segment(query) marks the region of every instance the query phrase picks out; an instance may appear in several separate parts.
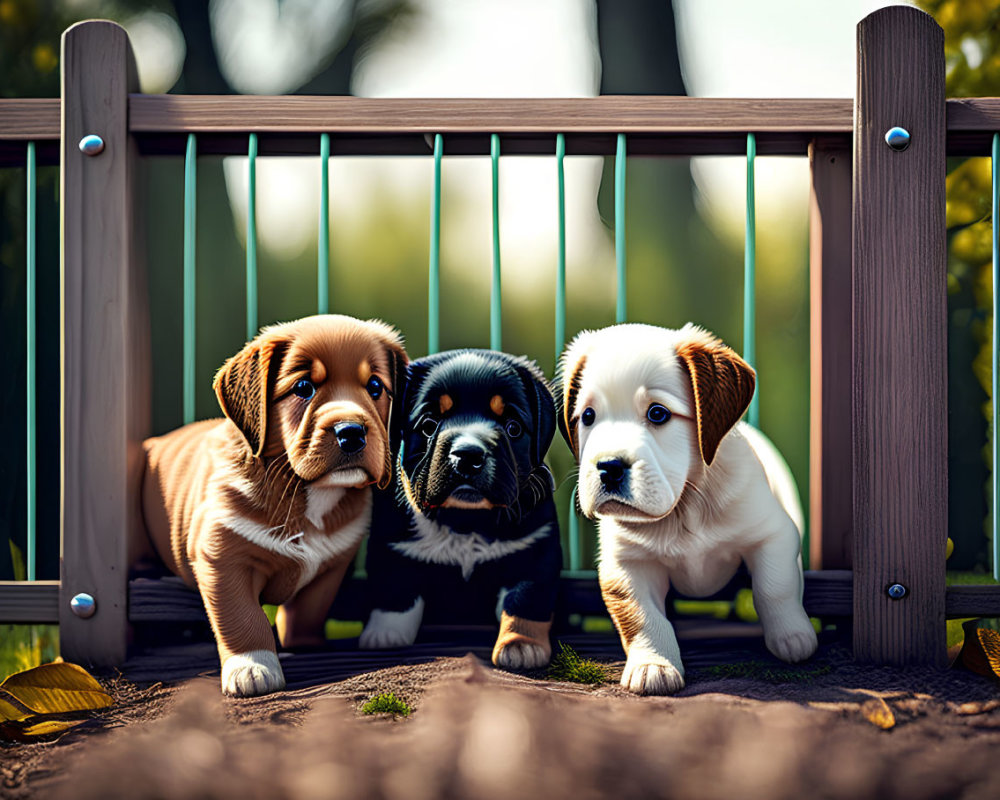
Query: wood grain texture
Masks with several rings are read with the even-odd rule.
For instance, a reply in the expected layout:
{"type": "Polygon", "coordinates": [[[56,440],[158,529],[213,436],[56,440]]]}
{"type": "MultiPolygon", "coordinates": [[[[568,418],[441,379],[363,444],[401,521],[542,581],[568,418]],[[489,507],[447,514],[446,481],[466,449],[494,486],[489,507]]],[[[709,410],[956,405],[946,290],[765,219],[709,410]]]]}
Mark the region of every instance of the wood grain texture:
{"type": "Polygon", "coordinates": [[[33,624],[50,624],[58,622],[59,592],[59,581],[0,581],[0,623],[33,624]]]}
{"type": "Polygon", "coordinates": [[[976,617],[1000,617],[1000,585],[961,585],[957,586],[948,586],[946,594],[946,616],[950,619],[976,617]]]}
{"type": "Polygon", "coordinates": [[[59,98],[45,99],[22,98],[10,99],[0,99],[0,140],[16,140],[20,141],[37,140],[58,140],[60,136],[60,124],[61,102],[59,98]]]}
{"type": "MultiPolygon", "coordinates": [[[[207,617],[199,594],[185,585],[181,579],[172,576],[158,579],[136,578],[129,582],[129,621],[135,623],[208,623],[207,617]]],[[[848,570],[826,570],[805,572],[804,604],[808,614],[816,616],[850,616],[852,609],[852,575],[848,570]]],[[[557,607],[567,612],[587,616],[602,616],[607,614],[597,579],[561,578],[559,585],[557,607]]],[[[370,609],[367,583],[365,578],[351,578],[338,595],[330,612],[332,619],[366,619],[370,609]]]]}
{"type": "Polygon", "coordinates": [[[127,129],[127,94],[137,86],[134,61],[125,31],[111,22],[85,22],[69,28],[63,36],[62,264],[62,572],[60,607],[61,652],[67,660],[100,669],[122,664],[126,655],[127,535],[141,526],[138,485],[142,464],[141,441],[148,428],[150,393],[147,363],[148,320],[141,264],[136,257],[132,185],[137,159],[127,129]],[[95,597],[98,611],[89,620],[79,619],[69,609],[69,599],[83,591],[95,597]],[[85,156],[77,146],[85,134],[100,134],[107,146],[99,156],[85,156]]]}
{"type": "Polygon", "coordinates": [[[858,76],[855,121],[853,245],[853,368],[854,646],[856,659],[878,663],[945,665],[945,542],[947,534],[947,425],[945,194],[945,117],[943,32],[931,17],[913,7],[886,7],[866,17],[858,26],[858,76]],[[912,138],[907,150],[894,152],[882,138],[896,124],[909,130],[912,138]],[[890,600],[885,590],[892,583],[902,583],[909,591],[902,600],[890,600]]]}
{"type": "Polygon", "coordinates": [[[810,336],[811,343],[810,420],[810,567],[814,569],[849,569],[852,561],[851,456],[851,342],[849,333],[851,322],[851,267],[852,163],[850,150],[841,141],[819,138],[810,143],[811,190],[810,195],[810,336]]]}

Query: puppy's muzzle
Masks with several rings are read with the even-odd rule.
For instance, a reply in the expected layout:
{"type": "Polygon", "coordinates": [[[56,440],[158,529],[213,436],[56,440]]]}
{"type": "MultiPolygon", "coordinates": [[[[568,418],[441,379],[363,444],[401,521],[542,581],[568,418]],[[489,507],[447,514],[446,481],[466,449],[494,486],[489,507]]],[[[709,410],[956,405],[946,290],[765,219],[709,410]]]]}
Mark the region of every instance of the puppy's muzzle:
{"type": "Polygon", "coordinates": [[[365,426],[356,422],[340,422],[334,426],[334,434],[342,452],[348,455],[358,453],[364,449],[366,445],[366,438],[367,430],[365,426]]]}
{"type": "Polygon", "coordinates": [[[620,459],[614,458],[600,461],[596,464],[599,479],[605,492],[612,494],[617,494],[621,492],[630,466],[620,459]]]}
{"type": "Polygon", "coordinates": [[[465,437],[459,437],[451,449],[449,455],[449,461],[455,473],[464,478],[474,478],[482,472],[486,458],[486,450],[482,445],[465,437]]]}

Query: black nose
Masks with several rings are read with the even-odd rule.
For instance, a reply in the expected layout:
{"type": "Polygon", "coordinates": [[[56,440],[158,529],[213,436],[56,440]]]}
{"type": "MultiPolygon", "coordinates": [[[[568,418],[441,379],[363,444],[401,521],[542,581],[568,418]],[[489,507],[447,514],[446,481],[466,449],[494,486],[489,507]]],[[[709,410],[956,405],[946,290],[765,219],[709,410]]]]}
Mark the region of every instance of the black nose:
{"type": "Polygon", "coordinates": [[[354,422],[340,422],[334,428],[334,432],[342,451],[346,454],[352,454],[363,450],[366,445],[366,428],[361,424],[354,422]]]}
{"type": "Polygon", "coordinates": [[[482,471],[485,461],[485,449],[470,442],[457,444],[450,452],[449,457],[452,467],[457,474],[466,478],[473,478],[482,471]]]}
{"type": "Polygon", "coordinates": [[[610,459],[596,463],[598,473],[602,484],[606,489],[615,490],[619,488],[624,477],[627,467],[620,459],[610,459]]]}

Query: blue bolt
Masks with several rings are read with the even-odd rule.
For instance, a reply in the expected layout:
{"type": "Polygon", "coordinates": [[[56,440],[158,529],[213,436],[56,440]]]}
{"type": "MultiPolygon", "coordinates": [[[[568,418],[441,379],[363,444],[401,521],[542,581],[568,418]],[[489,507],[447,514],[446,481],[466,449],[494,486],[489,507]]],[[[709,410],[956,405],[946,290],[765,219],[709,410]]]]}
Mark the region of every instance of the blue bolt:
{"type": "Polygon", "coordinates": [[[84,619],[90,618],[96,611],[96,601],[92,595],[85,593],[79,593],[72,598],[70,602],[70,606],[73,613],[77,616],[84,619]]]}
{"type": "Polygon", "coordinates": [[[903,585],[898,583],[894,583],[887,588],[887,593],[890,598],[896,600],[902,599],[908,592],[907,588],[903,585]]]}
{"type": "Polygon", "coordinates": [[[901,151],[906,149],[910,142],[910,135],[908,131],[901,127],[896,126],[889,129],[886,133],[884,138],[887,144],[893,149],[897,151],[901,151]]]}
{"type": "Polygon", "coordinates": [[[86,155],[91,156],[95,156],[101,153],[105,148],[105,144],[103,140],[99,135],[91,134],[82,138],[79,143],[79,149],[86,155]]]}

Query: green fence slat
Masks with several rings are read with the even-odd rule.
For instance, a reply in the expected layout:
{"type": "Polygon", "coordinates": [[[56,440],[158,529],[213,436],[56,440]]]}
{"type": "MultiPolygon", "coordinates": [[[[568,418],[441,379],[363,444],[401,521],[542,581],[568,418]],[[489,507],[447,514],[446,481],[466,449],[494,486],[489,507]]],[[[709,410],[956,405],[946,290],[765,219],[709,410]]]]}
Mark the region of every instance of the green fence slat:
{"type": "Polygon", "coordinates": [[[998,420],[998,388],[1000,384],[1000,327],[997,323],[998,291],[1000,284],[1000,216],[1000,181],[998,181],[998,162],[1000,162],[1000,132],[993,136],[991,157],[992,189],[992,277],[993,311],[992,348],[992,428],[993,432],[992,453],[992,489],[993,501],[992,534],[993,578],[1000,582],[1000,522],[998,518],[998,508],[1000,508],[1000,475],[998,471],[998,444],[997,440],[998,420]]]}
{"type": "Polygon", "coordinates": [[[320,204],[318,238],[317,282],[317,309],[319,314],[329,313],[329,178],[330,140],[329,134],[323,133],[320,138],[321,179],[320,192],[320,204]]]}
{"type": "Polygon", "coordinates": [[[625,134],[618,134],[615,167],[615,243],[617,282],[616,305],[616,323],[624,323],[627,317],[625,216],[626,206],[625,201],[627,149],[625,134]]]}
{"type": "Polygon", "coordinates": [[[250,134],[248,150],[248,207],[246,253],[246,296],[247,306],[246,310],[247,340],[253,339],[258,329],[258,280],[257,257],[256,202],[256,163],[258,144],[257,134],[250,134]]]}
{"type": "Polygon", "coordinates": [[[441,209],[441,166],[443,150],[443,138],[441,134],[436,134],[434,140],[434,168],[432,198],[428,289],[428,354],[435,354],[439,348],[440,281],[440,231],[441,209]]]}
{"type": "Polygon", "coordinates": [[[494,350],[502,349],[501,285],[500,242],[499,219],[499,167],[500,145],[499,135],[491,134],[492,188],[492,239],[493,251],[492,264],[493,268],[491,292],[490,331],[490,347],[494,350]]]}
{"type": "Polygon", "coordinates": [[[184,223],[183,246],[183,423],[188,424],[195,420],[196,373],[196,228],[197,176],[196,172],[197,146],[195,134],[189,134],[187,139],[184,168],[184,223]]]}
{"type": "Polygon", "coordinates": [[[555,314],[555,357],[557,362],[565,344],[566,332],[566,241],[565,218],[565,178],[564,174],[565,142],[564,134],[559,133],[556,139],[556,151],[558,194],[558,242],[557,265],[556,303],[555,314]]]}
{"type": "MultiPolygon", "coordinates": [[[[752,367],[756,368],[756,346],[755,337],[756,323],[755,290],[756,233],[755,216],[755,172],[756,142],[754,133],[747,133],[747,151],[746,220],[744,274],[744,358],[752,367]]],[[[758,429],[760,424],[759,413],[760,379],[758,375],[756,388],[748,410],[748,422],[758,429]]]]}
{"type": "Polygon", "coordinates": [[[27,580],[32,581],[36,579],[37,526],[36,507],[37,486],[36,465],[36,263],[36,199],[37,195],[36,160],[36,145],[30,141],[27,145],[26,160],[26,329],[27,363],[26,370],[27,488],[26,573],[27,580]]]}

